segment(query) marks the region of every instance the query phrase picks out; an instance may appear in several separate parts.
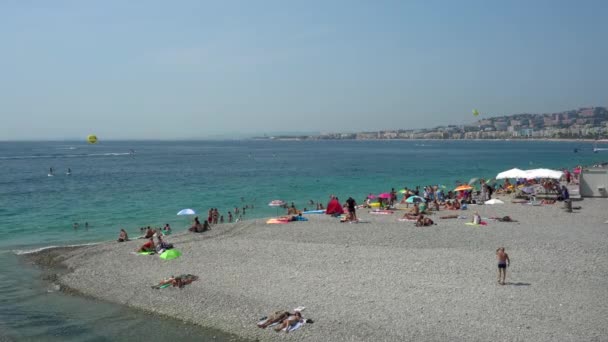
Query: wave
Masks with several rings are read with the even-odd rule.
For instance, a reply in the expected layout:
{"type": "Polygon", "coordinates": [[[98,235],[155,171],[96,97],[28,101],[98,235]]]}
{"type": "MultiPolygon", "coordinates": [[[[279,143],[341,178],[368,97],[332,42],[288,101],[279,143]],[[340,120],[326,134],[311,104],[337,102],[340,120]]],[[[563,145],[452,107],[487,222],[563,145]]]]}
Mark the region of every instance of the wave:
{"type": "Polygon", "coordinates": [[[13,253],[17,255],[24,255],[37,253],[45,250],[59,248],[67,248],[80,247],[97,245],[101,243],[102,242],[95,242],[93,243],[76,244],[70,245],[54,245],[42,247],[37,248],[28,250],[12,250],[13,253]]]}
{"type": "Polygon", "coordinates": [[[109,152],[107,153],[103,153],[81,154],[63,154],[41,155],[15,156],[0,156],[0,160],[6,160],[27,159],[50,158],[72,158],[85,157],[108,156],[127,156],[132,154],[128,152],[109,152]]]}

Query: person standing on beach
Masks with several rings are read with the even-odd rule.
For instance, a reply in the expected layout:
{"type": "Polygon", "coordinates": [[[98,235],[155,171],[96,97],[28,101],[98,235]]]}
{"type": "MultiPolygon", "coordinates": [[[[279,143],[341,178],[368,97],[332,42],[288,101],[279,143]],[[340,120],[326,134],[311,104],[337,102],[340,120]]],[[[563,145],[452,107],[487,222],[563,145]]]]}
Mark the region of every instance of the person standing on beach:
{"type": "Polygon", "coordinates": [[[356,204],[355,200],[351,197],[349,197],[346,202],[351,222],[352,221],[356,221],[358,220],[356,214],[356,204]]]}
{"type": "Polygon", "coordinates": [[[228,215],[228,223],[232,223],[233,219],[233,216],[231,212],[229,210],[228,215]]]}
{"type": "Polygon", "coordinates": [[[506,275],[506,270],[508,266],[510,266],[511,263],[508,255],[505,251],[505,247],[501,247],[497,249],[496,254],[498,262],[498,283],[502,285],[506,284],[505,283],[506,275]]]}

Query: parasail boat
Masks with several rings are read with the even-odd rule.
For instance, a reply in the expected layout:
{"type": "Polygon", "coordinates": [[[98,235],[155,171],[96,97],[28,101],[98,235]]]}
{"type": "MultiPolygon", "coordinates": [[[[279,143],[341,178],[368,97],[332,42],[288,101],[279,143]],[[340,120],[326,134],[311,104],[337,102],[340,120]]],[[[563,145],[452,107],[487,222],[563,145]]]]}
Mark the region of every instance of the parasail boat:
{"type": "Polygon", "coordinates": [[[608,151],[608,145],[604,145],[607,147],[598,147],[598,143],[608,143],[608,139],[604,139],[602,140],[598,140],[594,143],[593,152],[596,153],[597,153],[601,151],[608,151]]]}

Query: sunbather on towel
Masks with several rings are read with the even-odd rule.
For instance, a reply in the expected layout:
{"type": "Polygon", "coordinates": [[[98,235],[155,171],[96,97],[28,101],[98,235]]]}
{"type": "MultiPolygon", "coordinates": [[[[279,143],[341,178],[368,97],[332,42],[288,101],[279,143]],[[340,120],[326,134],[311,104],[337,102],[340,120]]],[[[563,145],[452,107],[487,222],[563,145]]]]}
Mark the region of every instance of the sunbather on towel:
{"type": "Polygon", "coordinates": [[[421,215],[418,203],[415,203],[413,208],[408,213],[404,214],[402,218],[407,219],[414,220],[418,220],[419,216],[421,215]]]}
{"type": "Polygon", "coordinates": [[[303,319],[303,318],[300,311],[295,311],[295,313],[291,314],[278,325],[273,329],[278,332],[284,329],[287,334],[289,332],[291,327],[295,326],[298,323],[302,323],[306,322],[308,323],[312,323],[312,321],[307,319],[307,320],[303,319]]]}
{"type": "Polygon", "coordinates": [[[423,217],[425,216],[421,214],[418,219],[416,223],[416,226],[420,227],[421,226],[430,226],[434,224],[434,223],[430,218],[426,217],[423,217]]]}
{"type": "Polygon", "coordinates": [[[258,327],[263,328],[265,328],[272,324],[281,322],[290,316],[290,312],[284,311],[278,310],[280,311],[276,311],[268,316],[266,320],[261,323],[258,323],[258,327]]]}
{"type": "Polygon", "coordinates": [[[153,238],[151,238],[139,248],[137,252],[154,252],[155,250],[155,246],[153,238]]]}

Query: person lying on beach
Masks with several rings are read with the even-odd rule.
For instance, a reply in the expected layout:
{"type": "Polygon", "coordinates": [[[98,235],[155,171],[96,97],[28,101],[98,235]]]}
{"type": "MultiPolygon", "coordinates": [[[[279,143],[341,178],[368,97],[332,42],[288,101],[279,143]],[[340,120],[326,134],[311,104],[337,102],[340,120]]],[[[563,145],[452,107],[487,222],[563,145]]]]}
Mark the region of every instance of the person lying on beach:
{"type": "Polygon", "coordinates": [[[421,213],[420,210],[418,203],[415,203],[413,208],[408,212],[404,214],[402,218],[405,219],[413,220],[417,220],[421,213]]]}
{"type": "Polygon", "coordinates": [[[154,252],[155,250],[155,245],[152,237],[147,242],[142,245],[137,251],[138,253],[141,252],[154,252]]]}
{"type": "Polygon", "coordinates": [[[163,285],[171,284],[171,286],[181,288],[188,284],[192,283],[194,281],[198,280],[198,276],[193,275],[189,274],[185,274],[175,277],[171,277],[163,280],[157,285],[152,286],[152,288],[158,289],[163,288],[163,285]]]}
{"type": "Polygon", "coordinates": [[[434,224],[434,222],[429,218],[421,214],[418,219],[416,223],[417,228],[418,227],[425,226],[430,226],[434,224]]]}
{"type": "Polygon", "coordinates": [[[556,202],[556,200],[547,199],[543,199],[541,202],[541,204],[546,205],[555,204],[556,202]]]}
{"type": "Polygon", "coordinates": [[[264,329],[270,325],[281,322],[290,316],[290,313],[286,311],[276,311],[267,316],[266,320],[257,324],[258,327],[264,329]]]}
{"type": "Polygon", "coordinates": [[[300,322],[304,322],[304,320],[301,315],[301,312],[297,311],[292,315],[290,315],[274,328],[275,331],[278,332],[284,329],[287,334],[290,330],[285,328],[291,327],[295,325],[300,322]]]}
{"type": "Polygon", "coordinates": [[[121,229],[119,235],[117,242],[124,242],[129,240],[127,232],[123,229],[121,229]]]}
{"type": "Polygon", "coordinates": [[[508,216],[503,216],[505,217],[490,217],[490,219],[492,219],[496,220],[500,222],[519,222],[517,221],[512,219],[508,216]]]}

